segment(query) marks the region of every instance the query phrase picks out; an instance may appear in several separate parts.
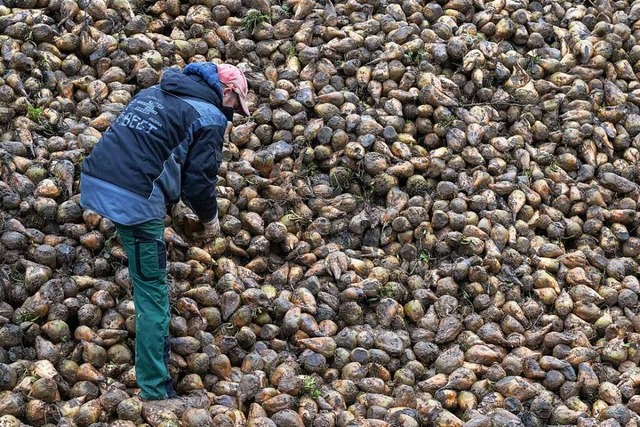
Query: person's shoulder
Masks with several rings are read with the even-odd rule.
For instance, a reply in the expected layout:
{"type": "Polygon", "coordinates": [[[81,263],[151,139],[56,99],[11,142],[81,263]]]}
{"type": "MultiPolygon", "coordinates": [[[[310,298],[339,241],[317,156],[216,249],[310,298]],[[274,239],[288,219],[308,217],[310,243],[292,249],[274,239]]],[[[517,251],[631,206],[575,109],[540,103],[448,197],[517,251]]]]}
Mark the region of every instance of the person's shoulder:
{"type": "Polygon", "coordinates": [[[227,119],[225,115],[221,111],[218,107],[213,104],[209,104],[210,108],[205,111],[200,111],[200,116],[197,123],[201,126],[212,126],[225,127],[226,129],[227,123],[227,119]]]}
{"type": "Polygon", "coordinates": [[[162,92],[159,83],[139,90],[131,97],[130,104],[133,103],[135,104],[134,100],[135,101],[145,100],[149,98],[158,98],[158,92],[162,92]]]}
{"type": "Polygon", "coordinates": [[[224,114],[219,107],[218,107],[214,104],[209,104],[210,106],[211,107],[209,112],[208,115],[213,115],[217,117],[219,117],[225,120],[226,122],[226,118],[224,114]]]}

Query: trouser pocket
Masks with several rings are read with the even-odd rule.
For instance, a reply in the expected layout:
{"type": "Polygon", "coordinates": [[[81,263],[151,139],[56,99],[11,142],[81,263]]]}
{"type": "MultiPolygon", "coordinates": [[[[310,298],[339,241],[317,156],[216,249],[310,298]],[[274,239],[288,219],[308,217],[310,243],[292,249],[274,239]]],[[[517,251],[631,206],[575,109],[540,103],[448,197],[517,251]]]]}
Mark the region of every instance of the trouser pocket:
{"type": "Polygon", "coordinates": [[[133,236],[134,238],[134,250],[135,256],[136,272],[142,280],[152,280],[157,279],[165,273],[166,269],[166,249],[164,241],[155,238],[151,235],[139,232],[135,232],[133,236]]]}

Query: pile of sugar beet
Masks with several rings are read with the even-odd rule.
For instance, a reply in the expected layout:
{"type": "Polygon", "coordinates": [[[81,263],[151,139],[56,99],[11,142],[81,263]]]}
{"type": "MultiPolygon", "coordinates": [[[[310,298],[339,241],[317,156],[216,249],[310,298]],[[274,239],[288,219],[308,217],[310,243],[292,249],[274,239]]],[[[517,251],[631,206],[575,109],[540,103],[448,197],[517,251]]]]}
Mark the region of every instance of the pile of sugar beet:
{"type": "Polygon", "coordinates": [[[1,0],[0,7],[0,426],[246,426],[250,427],[445,426],[638,426],[640,417],[639,215],[640,143],[640,1],[621,0],[539,1],[519,0],[245,0],[1,0]],[[170,371],[179,394],[200,393],[208,409],[189,408],[178,413],[144,406],[137,396],[134,367],[135,314],[125,255],[112,222],[79,206],[79,175],[83,159],[136,92],[159,82],[164,69],[196,61],[227,61],[247,71],[252,117],[236,116],[226,136],[218,182],[221,235],[207,246],[198,242],[201,224],[189,209],[178,203],[166,218],[172,312],[170,371]]]}

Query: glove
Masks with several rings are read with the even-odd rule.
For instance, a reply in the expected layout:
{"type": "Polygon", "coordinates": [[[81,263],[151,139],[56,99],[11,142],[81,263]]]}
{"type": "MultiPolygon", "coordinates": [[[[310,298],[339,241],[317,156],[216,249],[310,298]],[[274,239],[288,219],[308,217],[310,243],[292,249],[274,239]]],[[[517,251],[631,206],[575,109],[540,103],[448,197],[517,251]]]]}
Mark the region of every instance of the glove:
{"type": "Polygon", "coordinates": [[[210,240],[216,237],[220,232],[220,227],[217,215],[214,219],[203,224],[204,226],[203,238],[205,241],[210,240]]]}

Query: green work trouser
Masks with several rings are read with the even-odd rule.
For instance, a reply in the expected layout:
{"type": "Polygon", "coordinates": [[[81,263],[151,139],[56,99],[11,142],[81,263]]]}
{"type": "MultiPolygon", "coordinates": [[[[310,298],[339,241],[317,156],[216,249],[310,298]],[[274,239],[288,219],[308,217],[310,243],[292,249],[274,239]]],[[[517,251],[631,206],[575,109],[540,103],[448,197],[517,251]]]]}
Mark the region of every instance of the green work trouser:
{"type": "Polygon", "coordinates": [[[167,255],[164,239],[164,223],[158,219],[133,226],[116,225],[120,240],[125,248],[128,260],[128,268],[133,287],[133,296],[136,314],[135,367],[137,383],[140,389],[140,399],[153,400],[175,397],[172,379],[168,372],[168,365],[170,345],[169,332],[170,317],[168,287],[166,276],[167,255]]]}

